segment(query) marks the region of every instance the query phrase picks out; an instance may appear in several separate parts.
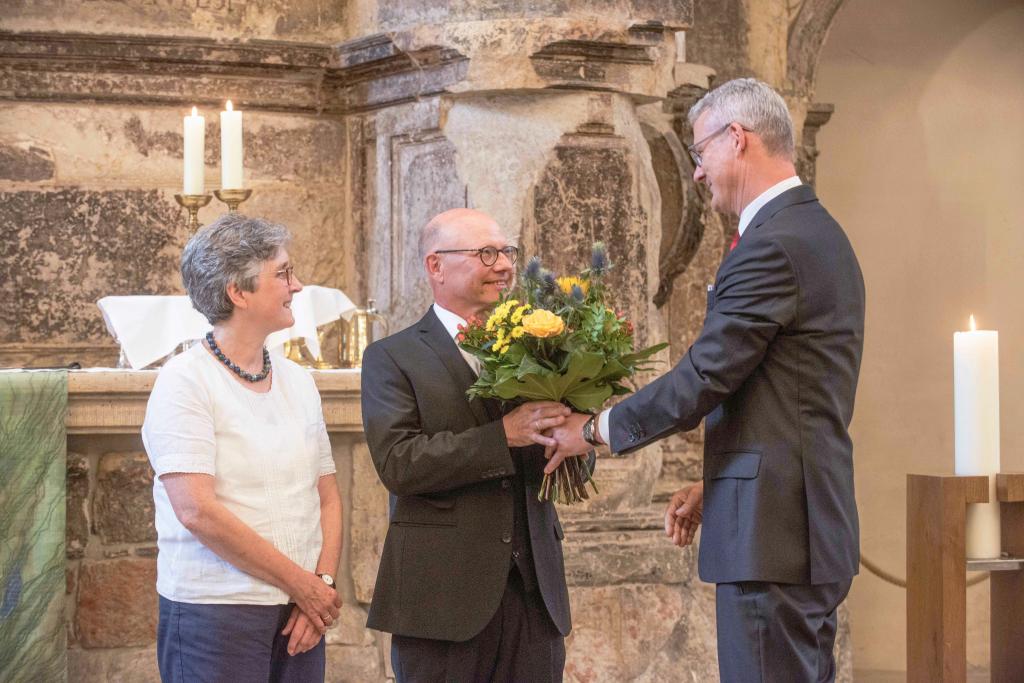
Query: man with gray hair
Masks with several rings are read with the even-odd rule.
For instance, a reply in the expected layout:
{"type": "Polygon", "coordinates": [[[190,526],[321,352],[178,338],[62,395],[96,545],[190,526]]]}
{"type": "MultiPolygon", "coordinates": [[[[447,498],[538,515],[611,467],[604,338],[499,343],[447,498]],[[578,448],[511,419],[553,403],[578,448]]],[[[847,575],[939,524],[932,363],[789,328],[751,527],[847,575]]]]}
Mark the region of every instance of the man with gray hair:
{"type": "Polygon", "coordinates": [[[712,209],[740,217],[738,229],[708,293],[707,313],[701,334],[675,368],[599,416],[573,415],[552,432],[559,444],[546,469],[551,472],[565,457],[607,442],[613,453],[625,454],[679,431],[695,429],[706,416],[703,481],[675,492],[665,513],[666,532],[680,548],[689,544],[703,521],[699,558],[699,577],[716,585],[719,668],[722,681],[826,681],[835,679],[834,648],[837,606],[845,599],[859,565],[859,533],[849,432],[863,345],[865,294],[859,263],[843,230],[795,174],[793,125],[784,101],[770,86],[753,79],[736,79],[708,93],[688,112],[696,142],[688,148],[695,165],[694,179],[710,189],[712,209]]]}

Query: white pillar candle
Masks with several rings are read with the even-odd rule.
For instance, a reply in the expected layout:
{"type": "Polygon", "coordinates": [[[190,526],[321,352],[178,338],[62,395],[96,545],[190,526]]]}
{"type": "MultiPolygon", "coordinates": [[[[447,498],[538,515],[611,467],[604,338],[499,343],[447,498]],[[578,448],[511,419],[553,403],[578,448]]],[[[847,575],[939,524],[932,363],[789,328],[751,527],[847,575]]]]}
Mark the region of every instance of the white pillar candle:
{"type": "Polygon", "coordinates": [[[205,190],[204,178],[205,118],[197,114],[197,109],[193,106],[191,115],[184,117],[184,146],[183,159],[184,171],[183,194],[188,195],[203,195],[205,190]]]}
{"type": "Polygon", "coordinates": [[[234,111],[230,99],[226,104],[226,110],[220,113],[221,131],[221,156],[222,176],[221,189],[243,189],[243,158],[242,135],[242,111],[234,111]]]}
{"type": "Polygon", "coordinates": [[[996,500],[995,475],[1000,468],[999,396],[998,379],[998,331],[975,330],[976,325],[972,314],[970,321],[971,331],[954,333],[955,468],[956,475],[983,475],[989,477],[989,503],[967,505],[967,557],[974,559],[994,558],[1001,555],[999,505],[996,500]]]}

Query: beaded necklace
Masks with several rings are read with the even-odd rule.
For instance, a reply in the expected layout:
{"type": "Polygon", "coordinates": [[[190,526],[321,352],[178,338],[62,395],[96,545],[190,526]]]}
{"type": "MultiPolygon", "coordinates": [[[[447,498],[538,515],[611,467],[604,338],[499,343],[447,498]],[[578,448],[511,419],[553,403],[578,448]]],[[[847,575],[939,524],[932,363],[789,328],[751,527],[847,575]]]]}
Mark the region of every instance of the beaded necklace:
{"type": "Polygon", "coordinates": [[[206,334],[206,340],[212,352],[222,363],[238,376],[247,381],[253,383],[259,382],[267,378],[271,370],[271,364],[270,355],[265,346],[263,349],[263,368],[261,373],[257,374],[253,374],[243,370],[226,356],[214,340],[213,332],[211,331],[206,334]]]}

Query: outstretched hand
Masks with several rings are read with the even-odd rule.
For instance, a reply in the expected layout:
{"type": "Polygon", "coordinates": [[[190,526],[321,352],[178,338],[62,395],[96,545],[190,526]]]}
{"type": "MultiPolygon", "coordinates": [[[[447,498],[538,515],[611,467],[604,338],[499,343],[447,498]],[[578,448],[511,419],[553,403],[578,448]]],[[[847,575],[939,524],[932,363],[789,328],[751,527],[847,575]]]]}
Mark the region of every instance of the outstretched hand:
{"type": "Polygon", "coordinates": [[[665,512],[665,530],[667,535],[673,543],[681,548],[688,546],[693,542],[697,530],[702,521],[703,507],[703,481],[682,488],[675,492],[671,498],[665,512]]]}
{"type": "Polygon", "coordinates": [[[538,444],[550,449],[557,444],[554,439],[543,433],[562,424],[571,412],[569,408],[557,402],[549,401],[535,401],[522,404],[507,414],[502,419],[506,437],[509,447],[520,447],[538,444]]]}
{"type": "Polygon", "coordinates": [[[552,474],[567,457],[584,454],[593,450],[593,446],[584,440],[582,436],[582,427],[591,416],[581,413],[572,413],[561,425],[552,429],[549,434],[556,443],[546,448],[545,453],[548,462],[544,470],[545,474],[552,474]]]}

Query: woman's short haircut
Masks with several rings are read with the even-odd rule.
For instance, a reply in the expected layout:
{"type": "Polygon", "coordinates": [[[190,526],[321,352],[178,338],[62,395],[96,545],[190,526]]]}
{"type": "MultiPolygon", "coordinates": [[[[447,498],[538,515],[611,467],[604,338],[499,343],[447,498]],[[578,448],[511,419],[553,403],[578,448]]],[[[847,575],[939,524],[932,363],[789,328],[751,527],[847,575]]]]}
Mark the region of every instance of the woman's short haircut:
{"type": "Polygon", "coordinates": [[[784,100],[770,85],[752,78],[742,78],[729,81],[706,93],[689,111],[688,120],[692,126],[703,113],[709,113],[709,121],[704,130],[712,131],[734,122],[758,135],[769,154],[794,159],[795,149],[793,123],[784,100]]]}
{"type": "Polygon", "coordinates": [[[195,308],[213,324],[226,320],[232,315],[234,307],[227,293],[228,286],[233,283],[244,291],[254,291],[257,278],[264,262],[275,257],[290,241],[290,234],[284,226],[259,218],[250,218],[233,212],[198,230],[186,245],[181,258],[181,273],[185,289],[195,308]]]}

